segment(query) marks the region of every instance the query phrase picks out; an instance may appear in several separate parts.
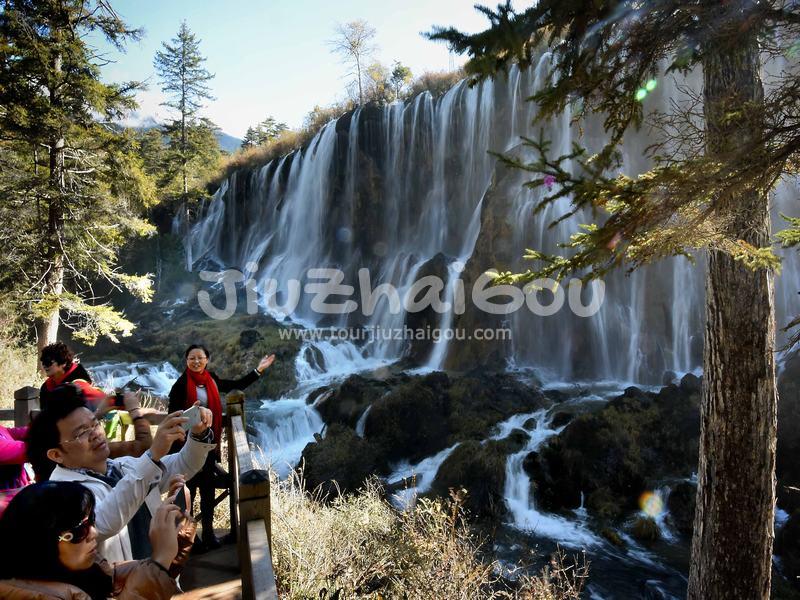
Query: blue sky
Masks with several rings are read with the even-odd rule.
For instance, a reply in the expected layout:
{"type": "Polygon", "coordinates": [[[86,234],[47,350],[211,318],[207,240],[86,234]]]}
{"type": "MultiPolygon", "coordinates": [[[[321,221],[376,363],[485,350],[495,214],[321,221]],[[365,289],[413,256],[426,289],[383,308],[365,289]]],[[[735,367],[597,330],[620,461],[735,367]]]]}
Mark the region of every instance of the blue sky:
{"type": "MultiPolygon", "coordinates": [[[[164,120],[167,115],[152,64],[153,58],[163,41],[174,37],[183,18],[201,40],[201,50],[207,58],[206,67],[216,75],[211,85],[215,98],[203,112],[229,134],[242,138],[247,127],[270,115],[292,127],[300,126],[305,115],[316,105],[325,106],[345,97],[346,69],[325,42],[332,37],[336,24],[360,18],[367,20],[377,31],[376,42],[379,47],[376,58],[387,64],[399,60],[417,74],[427,70],[446,70],[451,62],[445,45],[428,41],[419,34],[435,25],[453,25],[465,31],[478,31],[485,28],[487,20],[473,9],[474,0],[409,0],[384,4],[365,0],[342,0],[335,2],[316,0],[297,0],[293,2],[229,0],[223,2],[207,0],[117,0],[112,4],[128,24],[146,29],[141,42],[128,44],[126,54],[119,54],[104,43],[96,42],[115,62],[102,68],[106,81],[140,80],[148,82],[149,90],[139,94],[140,116],[152,116],[164,120]]],[[[464,58],[456,56],[455,65],[461,64],[464,58]]]]}

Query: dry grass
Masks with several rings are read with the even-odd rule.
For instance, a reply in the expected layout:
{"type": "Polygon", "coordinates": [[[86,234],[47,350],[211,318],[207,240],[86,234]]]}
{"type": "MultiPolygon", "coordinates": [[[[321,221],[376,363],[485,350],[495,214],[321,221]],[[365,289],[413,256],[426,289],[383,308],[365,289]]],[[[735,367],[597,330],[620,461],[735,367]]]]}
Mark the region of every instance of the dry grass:
{"type": "Polygon", "coordinates": [[[14,407],[14,391],[25,386],[39,386],[43,379],[38,372],[38,358],[35,346],[20,346],[4,337],[0,337],[0,362],[3,366],[3,376],[0,380],[0,408],[6,409],[14,407]]]}
{"type": "Polygon", "coordinates": [[[385,501],[379,483],[371,482],[359,493],[327,502],[305,491],[297,476],[281,482],[272,481],[272,502],[273,561],[282,597],[293,599],[406,598],[410,600],[440,598],[469,600],[474,599],[576,600],[580,595],[587,573],[585,564],[576,568],[564,567],[563,556],[556,556],[552,564],[537,577],[522,576],[512,585],[495,574],[502,571],[497,563],[481,561],[478,545],[467,524],[461,506],[464,499],[457,494],[449,501],[422,499],[410,511],[398,512],[385,501]]]}

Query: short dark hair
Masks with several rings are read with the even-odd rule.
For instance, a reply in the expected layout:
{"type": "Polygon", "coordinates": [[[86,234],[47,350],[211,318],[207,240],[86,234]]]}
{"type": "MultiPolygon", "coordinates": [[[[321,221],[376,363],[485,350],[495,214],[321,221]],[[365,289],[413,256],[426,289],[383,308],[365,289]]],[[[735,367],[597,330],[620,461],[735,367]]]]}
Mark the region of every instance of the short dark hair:
{"type": "Polygon", "coordinates": [[[95,497],[89,489],[76,482],[44,482],[25,487],[11,500],[0,520],[0,579],[20,578],[62,582],[75,585],[85,591],[93,598],[106,598],[111,594],[112,580],[95,565],[85,571],[71,572],[60,562],[58,548],[60,534],[76,526],[83,518],[91,515],[95,508],[95,497]]]}
{"type": "Polygon", "coordinates": [[[55,388],[52,392],[54,401],[49,403],[46,409],[40,412],[32,421],[26,439],[26,449],[28,461],[32,466],[38,482],[47,481],[56,465],[47,456],[48,450],[58,447],[60,443],[60,434],[57,423],[79,408],[88,408],[80,387],[74,384],[65,384],[55,388]]]}
{"type": "Polygon", "coordinates": [[[53,363],[71,365],[74,358],[74,354],[71,349],[62,342],[56,342],[46,346],[41,350],[40,361],[44,364],[49,364],[53,363]]]}
{"type": "Polygon", "coordinates": [[[186,350],[184,354],[184,358],[187,359],[190,352],[196,349],[201,349],[204,353],[207,359],[211,358],[210,357],[210,353],[204,345],[200,344],[191,344],[186,350]]]}

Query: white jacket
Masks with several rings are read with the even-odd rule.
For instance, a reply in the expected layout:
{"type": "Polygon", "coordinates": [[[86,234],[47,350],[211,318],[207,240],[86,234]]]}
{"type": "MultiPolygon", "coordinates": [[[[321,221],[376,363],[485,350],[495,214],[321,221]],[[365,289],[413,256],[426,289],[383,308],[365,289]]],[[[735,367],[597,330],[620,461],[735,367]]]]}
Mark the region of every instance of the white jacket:
{"type": "Polygon", "coordinates": [[[184,474],[187,480],[199,472],[205,462],[208,452],[215,448],[215,444],[199,442],[189,435],[187,442],[178,453],[165,456],[161,460],[163,471],[146,453],[139,457],[122,457],[111,460],[121,471],[123,476],[113,488],[106,482],[83,472],[57,466],[50,477],[51,481],[74,481],[80,483],[92,491],[95,497],[96,528],[98,535],[98,554],[111,563],[133,559],[127,524],[145,501],[152,515],[161,503],[161,493],[168,491],[169,478],[176,474],[184,474]]]}

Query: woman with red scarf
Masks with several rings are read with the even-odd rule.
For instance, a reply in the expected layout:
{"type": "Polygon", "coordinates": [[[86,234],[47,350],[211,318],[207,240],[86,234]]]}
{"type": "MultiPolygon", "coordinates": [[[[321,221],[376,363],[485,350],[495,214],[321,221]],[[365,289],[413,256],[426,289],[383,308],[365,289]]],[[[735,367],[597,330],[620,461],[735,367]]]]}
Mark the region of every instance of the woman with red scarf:
{"type": "MultiPolygon", "coordinates": [[[[211,410],[213,415],[212,429],[217,446],[216,452],[209,452],[204,468],[187,483],[193,499],[198,487],[200,492],[200,508],[202,515],[202,542],[205,549],[212,549],[220,546],[221,542],[214,534],[213,525],[213,517],[216,483],[222,470],[215,465],[220,458],[220,446],[222,427],[222,405],[221,394],[234,390],[242,390],[257,380],[265,370],[271,366],[276,358],[274,354],[264,356],[256,368],[241,378],[234,380],[224,380],[206,369],[210,355],[207,349],[201,345],[192,345],[185,351],[186,369],[170,390],[168,413],[187,409],[197,402],[211,410]]],[[[177,451],[177,445],[172,451],[177,451]]]]}

